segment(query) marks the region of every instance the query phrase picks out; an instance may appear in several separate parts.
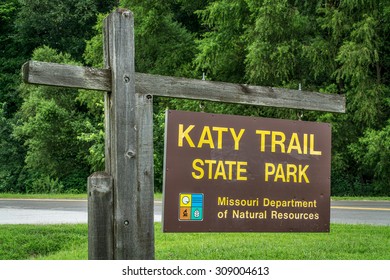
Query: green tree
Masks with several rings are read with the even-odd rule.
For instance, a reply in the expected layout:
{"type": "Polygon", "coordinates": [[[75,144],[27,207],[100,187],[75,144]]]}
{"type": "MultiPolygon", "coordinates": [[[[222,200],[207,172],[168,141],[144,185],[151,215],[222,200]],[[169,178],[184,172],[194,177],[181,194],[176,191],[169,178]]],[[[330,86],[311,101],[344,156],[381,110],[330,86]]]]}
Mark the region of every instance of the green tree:
{"type": "Polygon", "coordinates": [[[6,107],[4,103],[0,103],[0,172],[0,192],[19,192],[24,190],[24,187],[21,181],[23,174],[23,163],[25,151],[21,143],[16,139],[12,136],[13,130],[13,124],[10,119],[6,118],[5,107],[6,107]]]}
{"type": "Polygon", "coordinates": [[[69,53],[74,57],[81,60],[85,45],[85,40],[92,35],[92,26],[95,22],[97,13],[109,11],[116,5],[118,1],[85,0],[79,1],[44,1],[4,0],[0,4],[0,97],[2,124],[0,153],[2,157],[0,161],[0,187],[2,191],[25,192],[24,182],[28,179],[27,169],[24,162],[26,150],[21,139],[14,139],[13,128],[19,117],[14,115],[19,110],[23,100],[19,90],[21,64],[30,59],[33,49],[45,44],[69,53]]]}
{"type": "MultiPolygon", "coordinates": [[[[371,191],[370,185],[381,186],[382,193],[390,193],[389,173],[374,171],[384,166],[383,161],[374,156],[375,152],[367,153],[367,149],[378,152],[375,145],[380,141],[370,141],[366,139],[379,139],[372,135],[386,135],[386,123],[389,118],[389,78],[388,74],[389,64],[389,2],[377,0],[365,1],[346,0],[342,1],[322,1],[264,0],[260,1],[242,0],[224,1],[211,1],[203,10],[197,12],[201,21],[207,30],[198,42],[199,52],[196,57],[195,62],[198,69],[205,69],[211,79],[238,82],[242,81],[254,84],[297,88],[300,82],[305,89],[347,94],[348,114],[342,115],[305,112],[304,119],[327,121],[333,123],[333,132],[332,193],[337,194],[357,194],[371,191]],[[372,164],[377,162],[376,168],[372,164]]],[[[267,109],[255,110],[247,107],[241,110],[241,114],[257,114],[270,117],[296,118],[293,110],[267,109]]],[[[223,111],[229,111],[229,107],[224,107],[223,111]]],[[[387,147],[381,141],[380,147],[387,147]]]]}
{"type": "Polygon", "coordinates": [[[195,62],[198,71],[205,72],[208,78],[214,80],[237,82],[244,82],[244,73],[245,43],[242,35],[244,33],[246,24],[248,24],[248,18],[249,12],[245,1],[241,0],[231,1],[223,0],[221,1],[213,1],[205,8],[196,12],[206,30],[202,35],[201,39],[197,41],[199,51],[196,57],[195,62]]]}
{"type": "MultiPolygon", "coordinates": [[[[85,160],[85,155],[89,147],[77,138],[81,131],[87,131],[85,123],[88,119],[84,109],[76,99],[78,90],[41,86],[23,85],[21,90],[24,100],[18,114],[18,122],[14,129],[14,134],[17,139],[24,142],[27,151],[25,159],[26,167],[29,177],[25,182],[27,192],[51,192],[74,191],[86,191],[86,179],[89,174],[89,166],[85,160]]],[[[48,47],[43,47],[35,50],[32,58],[36,60],[70,64],[76,64],[68,54],[59,53],[48,47]]]]}
{"type": "Polygon", "coordinates": [[[0,2],[0,96],[0,187],[0,191],[17,191],[24,188],[20,180],[23,176],[23,162],[25,150],[19,141],[12,137],[12,128],[15,121],[14,116],[22,101],[18,94],[18,87],[20,82],[19,75],[21,65],[26,58],[20,54],[21,47],[15,41],[15,37],[14,18],[16,17],[19,7],[18,0],[9,0],[0,2]]]}
{"type": "MultiPolygon", "coordinates": [[[[202,1],[178,0],[159,1],[123,0],[121,6],[133,10],[135,18],[136,72],[199,78],[206,73],[206,79],[281,87],[297,88],[300,83],[303,88],[333,94],[345,94],[347,98],[347,114],[304,112],[303,120],[322,121],[332,123],[332,194],[390,194],[390,183],[388,162],[390,99],[389,77],[390,55],[390,5],[389,1],[325,0],[309,1],[287,0],[206,0],[202,1]]],[[[93,170],[102,169],[104,160],[103,103],[101,94],[82,91],[63,90],[68,94],[58,94],[61,90],[42,87],[22,87],[24,103],[19,112],[14,134],[19,142],[25,143],[27,165],[22,174],[33,179],[27,184],[32,188],[38,186],[68,188],[70,177],[59,175],[59,170],[64,166],[78,178],[85,177],[91,166],[93,170]],[[82,167],[83,175],[76,173],[75,166],[82,167]],[[60,149],[68,144],[67,151],[60,149]],[[51,151],[51,156],[43,156],[51,151]]],[[[18,2],[10,0],[0,6],[1,38],[8,44],[0,46],[0,50],[9,59],[21,45],[26,45],[27,52],[44,43],[92,66],[102,67],[102,20],[109,5],[105,2],[66,0],[67,5],[39,0],[37,4],[21,0],[22,9],[18,16],[16,28],[18,40],[10,39],[13,30],[12,19],[16,14],[18,2]],[[25,17],[30,8],[33,17],[30,30],[25,17]],[[33,32],[43,35],[41,42],[30,40],[33,32]],[[73,31],[81,24],[86,25],[78,33],[73,31]],[[73,32],[60,34],[64,28],[71,28],[73,32]],[[88,4],[94,7],[82,14],[88,4]],[[91,29],[97,17],[99,22],[91,29]]],[[[155,187],[161,190],[163,147],[164,114],[165,108],[246,115],[297,119],[297,110],[231,105],[208,102],[161,98],[154,98],[155,187]]],[[[2,95],[0,101],[2,105],[0,143],[8,145],[7,139],[16,120],[9,119],[19,106],[21,99],[12,101],[7,95],[2,95]]],[[[55,53],[49,48],[43,48],[37,58],[54,60],[58,62],[74,63],[70,56],[55,53]]],[[[10,176],[9,169],[2,168],[0,174],[3,178],[10,176]]],[[[7,60],[1,67],[11,69],[12,60],[7,60]]],[[[6,148],[13,154],[24,149],[6,148]]]]}
{"type": "Polygon", "coordinates": [[[96,21],[96,17],[99,12],[106,12],[112,9],[117,3],[117,1],[79,0],[37,0],[33,1],[27,0],[19,0],[21,4],[15,23],[16,25],[17,37],[23,47],[24,54],[30,55],[34,49],[40,46],[46,45],[63,52],[67,52],[80,61],[85,48],[85,41],[93,36],[92,27],[96,21]]]}
{"type": "MultiPolygon", "coordinates": [[[[389,41],[388,32],[390,27],[388,18],[390,2],[375,0],[362,2],[350,0],[344,1],[328,1],[319,7],[317,20],[322,31],[320,43],[327,46],[326,40],[330,42],[332,53],[327,60],[332,72],[328,84],[335,83],[339,90],[347,95],[347,115],[334,117],[334,124],[338,129],[334,136],[335,158],[333,171],[337,182],[344,181],[349,187],[349,191],[355,194],[363,194],[372,191],[389,194],[390,190],[390,179],[387,172],[378,172],[378,166],[383,166],[383,161],[371,151],[379,152],[378,147],[386,147],[386,143],[378,141],[367,141],[367,139],[377,139],[373,135],[386,135],[386,129],[390,114],[389,99],[389,79],[386,73],[389,66],[388,45],[389,41]],[[377,166],[372,166],[375,161],[377,166]],[[373,191],[372,186],[376,186],[373,191]]],[[[333,189],[336,193],[339,185],[335,184],[333,189]]],[[[313,52],[321,56],[324,52],[313,52]]],[[[382,153],[387,154],[385,148],[382,153]]],[[[382,141],[389,142],[388,138],[382,141]]]]}
{"type": "Polygon", "coordinates": [[[358,142],[353,143],[348,147],[359,166],[359,171],[363,177],[366,177],[373,181],[370,193],[377,195],[388,195],[389,188],[388,184],[390,176],[390,160],[389,162],[390,154],[390,120],[388,120],[387,124],[383,129],[379,130],[369,129],[364,132],[364,136],[359,138],[358,142]]]}

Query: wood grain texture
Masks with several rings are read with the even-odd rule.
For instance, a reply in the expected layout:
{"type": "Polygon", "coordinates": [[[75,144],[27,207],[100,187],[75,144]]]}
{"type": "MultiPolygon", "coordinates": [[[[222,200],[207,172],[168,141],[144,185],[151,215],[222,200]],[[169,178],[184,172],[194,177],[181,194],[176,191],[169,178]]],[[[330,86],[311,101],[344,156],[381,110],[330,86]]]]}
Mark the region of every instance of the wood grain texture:
{"type": "MultiPolygon", "coordinates": [[[[344,95],[330,94],[270,87],[256,86],[209,81],[136,73],[135,76],[136,92],[147,95],[202,100],[251,105],[298,109],[330,112],[345,113],[346,108],[344,95]]],[[[82,68],[83,67],[31,61],[23,66],[24,71],[24,80],[29,83],[51,85],[99,90],[106,91],[111,91],[111,71],[107,69],[82,68]]]]}
{"type": "Polygon", "coordinates": [[[98,69],[94,68],[70,65],[35,61],[30,61],[25,63],[22,67],[23,78],[24,82],[32,84],[46,85],[64,87],[105,91],[110,91],[111,89],[110,70],[106,69],[98,69]]]}
{"type": "Polygon", "coordinates": [[[256,86],[209,81],[154,75],[136,73],[136,89],[139,93],[159,96],[213,101],[229,103],[286,108],[345,113],[345,99],[344,95],[327,94],[279,88],[256,86]]]}
{"type": "Polygon", "coordinates": [[[97,172],[88,177],[88,255],[89,260],[112,260],[114,257],[113,245],[114,241],[113,220],[113,179],[109,174],[102,172],[97,172]]]}
{"type": "Polygon", "coordinates": [[[151,105],[143,100],[138,100],[139,96],[135,94],[134,49],[134,23],[133,14],[126,10],[117,10],[106,18],[104,24],[105,48],[105,66],[111,70],[111,78],[112,84],[111,93],[106,96],[106,115],[108,120],[106,129],[108,133],[106,137],[106,145],[109,150],[106,166],[109,173],[114,177],[114,259],[154,259],[153,197],[152,199],[153,189],[153,178],[150,165],[153,158],[152,146],[148,144],[151,139],[144,139],[145,130],[149,135],[152,130],[150,125],[143,127],[145,120],[136,119],[142,117],[151,118],[150,113],[146,112],[151,105]],[[149,159],[148,163],[141,162],[145,158],[149,159]]]}

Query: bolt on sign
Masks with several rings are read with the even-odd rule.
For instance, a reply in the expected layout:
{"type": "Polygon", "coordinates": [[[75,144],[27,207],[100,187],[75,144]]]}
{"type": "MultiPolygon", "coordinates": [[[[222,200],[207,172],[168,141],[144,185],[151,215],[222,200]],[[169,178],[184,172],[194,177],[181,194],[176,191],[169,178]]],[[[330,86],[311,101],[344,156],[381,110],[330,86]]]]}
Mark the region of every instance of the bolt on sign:
{"type": "Polygon", "coordinates": [[[178,111],[166,111],[164,184],[163,231],[168,232],[328,232],[330,221],[330,171],[331,149],[331,128],[329,124],[322,123],[201,113],[178,111]]]}

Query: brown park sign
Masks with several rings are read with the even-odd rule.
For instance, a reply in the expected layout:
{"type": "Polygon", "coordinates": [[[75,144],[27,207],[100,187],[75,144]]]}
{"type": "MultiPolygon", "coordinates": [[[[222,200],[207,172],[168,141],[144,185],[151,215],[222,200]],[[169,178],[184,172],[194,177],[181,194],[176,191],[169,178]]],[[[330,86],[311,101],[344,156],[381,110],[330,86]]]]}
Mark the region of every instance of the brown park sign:
{"type": "Polygon", "coordinates": [[[330,171],[331,149],[331,128],[329,124],[323,123],[201,113],[178,111],[166,111],[166,124],[163,226],[164,232],[328,232],[330,221],[330,171]]]}

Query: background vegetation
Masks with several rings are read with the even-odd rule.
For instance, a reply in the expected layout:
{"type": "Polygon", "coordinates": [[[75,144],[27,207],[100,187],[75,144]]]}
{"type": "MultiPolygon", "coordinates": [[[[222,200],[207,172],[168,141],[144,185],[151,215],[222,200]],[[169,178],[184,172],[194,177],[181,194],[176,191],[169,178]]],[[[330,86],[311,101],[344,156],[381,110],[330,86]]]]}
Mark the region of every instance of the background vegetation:
{"type": "MultiPolygon", "coordinates": [[[[318,0],[314,1],[280,0],[125,0],[119,1],[77,0],[3,0],[0,6],[0,192],[36,193],[41,192],[86,192],[86,177],[94,171],[104,169],[103,136],[103,101],[100,93],[23,85],[20,78],[20,66],[29,59],[102,67],[102,20],[107,13],[119,6],[131,9],[135,15],[136,71],[141,72],[201,79],[203,72],[209,80],[298,89],[300,83],[304,90],[320,91],[331,94],[345,94],[347,98],[347,114],[303,112],[302,119],[332,123],[332,195],[390,195],[390,2],[383,0],[318,0]]],[[[155,189],[161,191],[162,179],[164,112],[165,108],[292,119],[297,119],[302,113],[296,110],[232,105],[172,99],[156,98],[154,109],[155,181],[155,189]]]]}

